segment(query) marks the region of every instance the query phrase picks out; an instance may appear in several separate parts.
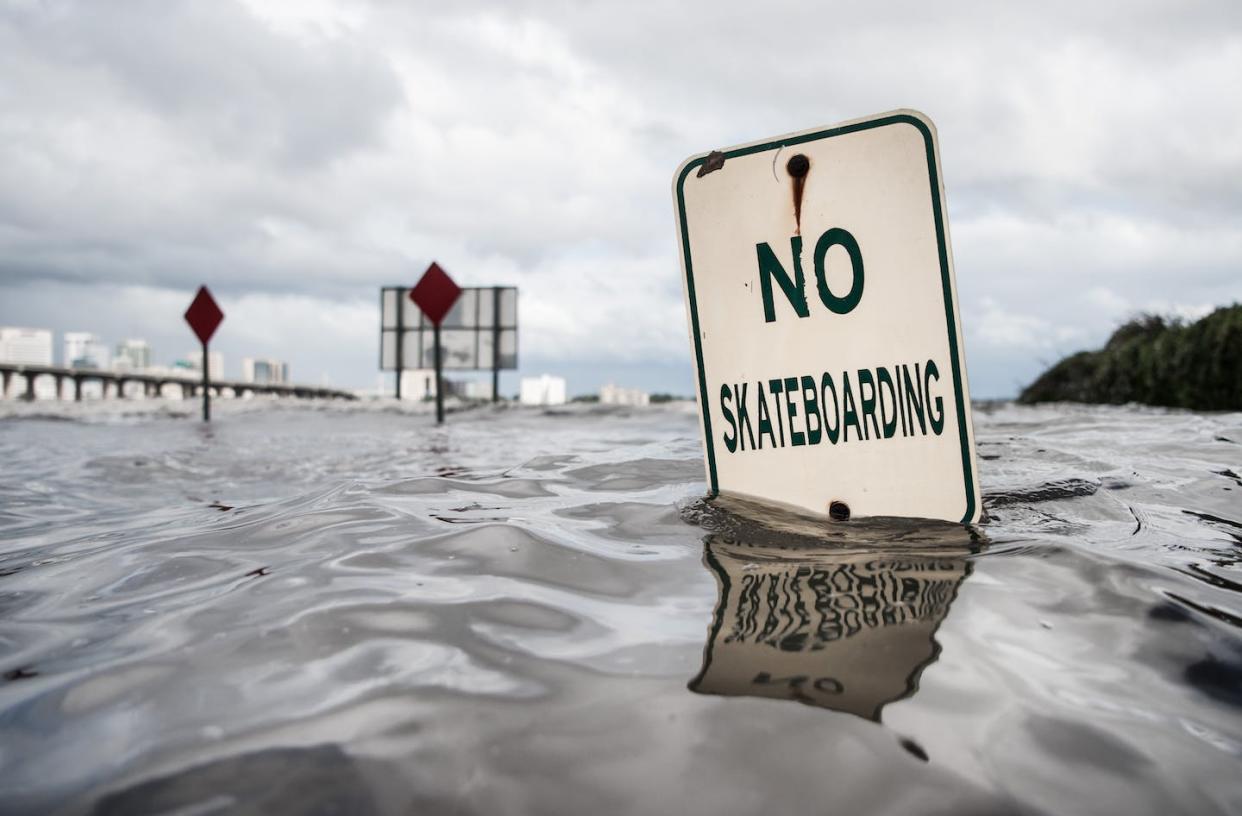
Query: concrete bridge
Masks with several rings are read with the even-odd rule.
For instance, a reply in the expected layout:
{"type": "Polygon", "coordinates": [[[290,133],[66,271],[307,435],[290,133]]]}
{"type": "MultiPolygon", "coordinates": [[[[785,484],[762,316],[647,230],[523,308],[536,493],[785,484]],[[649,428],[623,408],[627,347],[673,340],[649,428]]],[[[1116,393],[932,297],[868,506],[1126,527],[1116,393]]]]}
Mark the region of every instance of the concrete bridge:
{"type": "MultiPolygon", "coordinates": [[[[83,382],[100,381],[103,397],[107,398],[114,385],[116,397],[125,397],[127,383],[141,384],[145,396],[163,396],[165,387],[179,388],[181,397],[188,399],[202,394],[201,372],[187,372],[186,377],[165,373],[157,374],[140,371],[123,372],[50,366],[0,363],[0,396],[8,394],[13,377],[25,378],[25,387],[22,399],[35,400],[35,382],[38,377],[49,376],[55,378],[57,399],[67,399],[66,385],[72,383],[72,398],[81,402],[83,382]]],[[[300,398],[357,399],[352,393],[337,389],[289,384],[262,384],[223,380],[210,382],[209,388],[213,396],[220,396],[227,388],[236,398],[248,394],[270,394],[300,398]]]]}

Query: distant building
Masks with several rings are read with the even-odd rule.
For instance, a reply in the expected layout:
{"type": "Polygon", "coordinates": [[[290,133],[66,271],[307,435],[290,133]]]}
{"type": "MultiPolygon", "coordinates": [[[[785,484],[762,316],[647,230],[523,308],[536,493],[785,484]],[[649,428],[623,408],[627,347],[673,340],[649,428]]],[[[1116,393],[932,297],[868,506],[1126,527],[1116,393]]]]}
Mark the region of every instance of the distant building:
{"type": "Polygon", "coordinates": [[[0,362],[22,364],[51,366],[53,362],[53,336],[51,330],[14,327],[0,327],[0,362]]]}
{"type": "Polygon", "coordinates": [[[144,339],[127,339],[116,346],[115,356],[112,365],[116,371],[141,371],[151,366],[151,350],[149,344],[144,339]]]}
{"type": "Polygon", "coordinates": [[[242,378],[244,382],[258,384],[287,384],[289,380],[287,363],[278,360],[257,358],[243,358],[242,363],[243,374],[242,378]]]}
{"type": "MultiPolygon", "coordinates": [[[[96,335],[89,332],[66,332],[63,337],[63,352],[62,365],[69,368],[106,370],[110,368],[112,356],[109,347],[96,335]]],[[[81,383],[81,394],[84,399],[102,398],[103,393],[103,384],[95,380],[89,380],[81,383]]]]}
{"type": "MultiPolygon", "coordinates": [[[[210,378],[214,380],[220,380],[224,379],[224,366],[222,353],[213,351],[208,353],[208,373],[210,378]]],[[[188,352],[186,356],[186,361],[192,370],[202,372],[202,350],[188,352]]]]}
{"type": "Polygon", "coordinates": [[[434,398],[436,393],[435,370],[425,369],[405,370],[401,372],[400,388],[402,400],[419,401],[428,398],[434,398]]]}
{"type": "MultiPolygon", "coordinates": [[[[16,327],[0,327],[0,362],[30,365],[53,366],[53,336],[51,330],[16,327]]],[[[37,377],[34,384],[36,398],[42,399],[55,397],[55,380],[49,376],[37,377]]],[[[14,396],[25,391],[25,379],[21,377],[11,377],[10,382],[9,393],[3,396],[14,396]]]]}
{"type": "Polygon", "coordinates": [[[622,388],[610,383],[601,387],[599,394],[599,403],[604,404],[634,406],[646,406],[650,404],[650,395],[646,392],[639,389],[622,388]]]}
{"type": "Polygon", "coordinates": [[[109,369],[111,362],[111,354],[108,348],[97,335],[87,332],[65,332],[64,337],[64,347],[63,366],[73,368],[96,369],[109,369]]]}
{"type": "Polygon", "coordinates": [[[539,377],[522,378],[520,382],[520,402],[524,405],[561,405],[566,403],[566,379],[546,374],[539,377]]]}
{"type": "Polygon", "coordinates": [[[487,400],[492,398],[492,384],[491,380],[472,379],[459,382],[454,389],[455,393],[466,399],[475,400],[487,400]]]}

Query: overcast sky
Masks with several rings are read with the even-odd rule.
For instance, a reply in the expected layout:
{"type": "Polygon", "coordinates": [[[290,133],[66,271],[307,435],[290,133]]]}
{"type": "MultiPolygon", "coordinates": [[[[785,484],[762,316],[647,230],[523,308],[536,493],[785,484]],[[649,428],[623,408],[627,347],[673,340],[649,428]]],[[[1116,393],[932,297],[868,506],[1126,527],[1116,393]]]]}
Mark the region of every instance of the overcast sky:
{"type": "Polygon", "coordinates": [[[180,317],[199,283],[211,285],[227,315],[216,343],[234,377],[245,354],[288,359],[295,380],[364,388],[377,382],[378,286],[413,282],[433,257],[464,285],[516,284],[520,289],[522,374],[565,373],[575,394],[608,382],[692,394],[693,387],[670,194],[671,173],[688,154],[901,107],[921,109],[938,125],[973,396],[1008,396],[1063,353],[1100,344],[1117,323],[1140,309],[1195,316],[1242,294],[1242,6],[1240,2],[843,3],[399,2],[228,0],[0,0],[0,323],[149,339],[158,363],[181,357],[195,344],[180,317]]]}

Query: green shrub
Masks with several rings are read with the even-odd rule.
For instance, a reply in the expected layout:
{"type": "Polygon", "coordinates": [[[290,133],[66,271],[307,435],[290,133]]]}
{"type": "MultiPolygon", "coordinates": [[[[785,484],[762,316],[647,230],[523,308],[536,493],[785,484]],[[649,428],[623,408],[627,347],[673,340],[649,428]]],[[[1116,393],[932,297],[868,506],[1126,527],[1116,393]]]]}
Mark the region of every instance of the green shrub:
{"type": "Polygon", "coordinates": [[[1021,392],[1018,401],[1024,403],[1055,401],[1118,404],[1131,402],[1199,410],[1242,410],[1242,304],[1220,308],[1195,323],[1187,324],[1147,314],[1128,322],[1116,330],[1101,351],[1081,352],[1061,360],[1021,392]]]}

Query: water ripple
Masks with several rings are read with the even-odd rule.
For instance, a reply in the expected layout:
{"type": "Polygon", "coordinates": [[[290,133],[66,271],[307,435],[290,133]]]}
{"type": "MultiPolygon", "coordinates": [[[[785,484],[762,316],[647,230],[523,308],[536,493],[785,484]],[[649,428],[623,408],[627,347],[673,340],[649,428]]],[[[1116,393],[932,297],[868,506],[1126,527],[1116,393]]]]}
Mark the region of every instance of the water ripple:
{"type": "Polygon", "coordinates": [[[1242,809],[1235,771],[1242,754],[1242,531],[1238,507],[1242,417],[1135,409],[984,405],[976,417],[988,522],[971,527],[887,518],[828,524],[734,499],[706,500],[694,416],[683,411],[474,411],[436,429],[427,418],[389,410],[287,406],[225,410],[211,429],[167,415],[0,419],[0,623],[0,777],[7,812],[643,812],[728,813],[826,811],[1231,813],[1242,809]]]}

